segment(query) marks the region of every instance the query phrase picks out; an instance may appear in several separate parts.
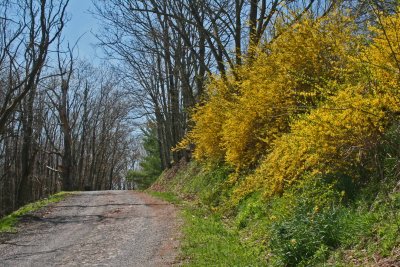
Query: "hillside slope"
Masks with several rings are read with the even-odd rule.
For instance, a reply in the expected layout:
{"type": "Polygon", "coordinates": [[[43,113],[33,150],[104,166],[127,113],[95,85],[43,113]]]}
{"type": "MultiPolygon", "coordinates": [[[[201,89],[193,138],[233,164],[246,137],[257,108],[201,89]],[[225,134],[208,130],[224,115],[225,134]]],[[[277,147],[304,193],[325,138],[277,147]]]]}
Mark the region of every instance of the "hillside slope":
{"type": "Polygon", "coordinates": [[[182,250],[188,266],[200,266],[218,264],[225,266],[400,266],[400,190],[395,180],[382,182],[372,181],[358,190],[350,180],[341,184],[322,179],[297,184],[281,195],[267,199],[257,192],[236,203],[231,199],[238,183],[234,183],[228,179],[233,170],[223,165],[211,164],[204,165],[194,161],[189,163],[182,162],[163,174],[151,189],[161,195],[169,197],[184,203],[184,215],[185,221],[183,246],[182,250]],[[352,198],[347,197],[351,192],[352,198]]]}

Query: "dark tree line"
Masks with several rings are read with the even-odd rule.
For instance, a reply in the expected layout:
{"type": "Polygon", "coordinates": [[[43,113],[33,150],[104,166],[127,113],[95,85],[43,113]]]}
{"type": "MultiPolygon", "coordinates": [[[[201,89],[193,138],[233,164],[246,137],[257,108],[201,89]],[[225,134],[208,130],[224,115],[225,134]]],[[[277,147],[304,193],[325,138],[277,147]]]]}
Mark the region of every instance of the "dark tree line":
{"type": "Polygon", "coordinates": [[[95,68],[85,62],[81,62],[73,56],[73,49],[62,43],[62,31],[67,20],[66,9],[69,0],[33,0],[13,1],[0,2],[0,216],[6,214],[24,204],[62,190],[107,189],[126,188],[125,175],[138,158],[137,142],[132,133],[134,128],[129,118],[132,100],[122,92],[120,79],[110,67],[95,68]]]}

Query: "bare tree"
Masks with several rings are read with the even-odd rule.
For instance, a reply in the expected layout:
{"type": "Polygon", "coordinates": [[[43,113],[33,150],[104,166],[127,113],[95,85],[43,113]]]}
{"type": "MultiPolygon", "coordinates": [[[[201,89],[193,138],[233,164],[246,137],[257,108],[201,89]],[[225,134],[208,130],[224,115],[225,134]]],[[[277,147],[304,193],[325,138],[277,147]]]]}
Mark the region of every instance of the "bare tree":
{"type": "Polygon", "coordinates": [[[3,133],[11,115],[18,105],[30,91],[34,91],[40,76],[47,57],[50,45],[59,37],[64,26],[65,20],[65,11],[68,4],[69,0],[62,0],[58,1],[52,0],[49,1],[45,0],[36,1],[30,0],[24,0],[15,4],[10,1],[6,1],[1,6],[2,17],[0,20],[2,31],[2,53],[0,57],[0,65],[7,64],[9,73],[18,73],[17,80],[14,82],[10,76],[10,82],[6,92],[0,111],[0,133],[3,133]],[[9,9],[15,9],[22,14],[18,21],[8,17],[8,13],[9,9]]]}
{"type": "Polygon", "coordinates": [[[137,150],[138,144],[134,126],[131,122],[132,98],[121,90],[124,86],[119,74],[110,67],[96,68],[75,58],[72,49],[63,47],[61,34],[66,20],[66,7],[69,0],[34,0],[12,1],[5,0],[0,3],[0,216],[10,212],[27,202],[35,200],[61,190],[70,190],[127,188],[126,174],[138,157],[137,150]]]}
{"type": "Polygon", "coordinates": [[[307,12],[313,12],[321,16],[330,9],[334,1],[311,0],[307,1],[225,0],[221,1],[211,0],[182,1],[144,0],[103,0],[93,2],[95,6],[94,13],[104,25],[104,31],[97,35],[99,41],[109,56],[118,61],[120,71],[125,74],[125,79],[130,81],[132,94],[141,105],[142,114],[150,120],[154,119],[157,123],[161,162],[164,168],[170,167],[172,162],[178,161],[186,153],[170,151],[183,137],[190,126],[188,112],[201,98],[207,79],[212,79],[212,73],[218,73],[226,79],[228,69],[237,80],[235,69],[247,58],[251,59],[254,55],[252,47],[262,47],[263,43],[271,41],[276,36],[275,25],[278,20],[289,26],[297,21],[307,12]]]}

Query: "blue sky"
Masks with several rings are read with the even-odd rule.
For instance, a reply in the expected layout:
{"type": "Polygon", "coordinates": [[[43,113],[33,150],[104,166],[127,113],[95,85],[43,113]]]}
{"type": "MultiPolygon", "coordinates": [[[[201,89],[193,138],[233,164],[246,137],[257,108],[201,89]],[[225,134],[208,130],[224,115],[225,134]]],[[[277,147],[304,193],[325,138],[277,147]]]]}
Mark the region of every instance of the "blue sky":
{"type": "Polygon", "coordinates": [[[97,41],[92,32],[97,32],[99,23],[89,12],[89,10],[93,10],[93,5],[91,0],[70,0],[69,4],[67,8],[68,16],[70,20],[66,25],[63,33],[65,38],[65,42],[69,42],[72,46],[79,39],[76,52],[79,52],[79,58],[88,60],[94,63],[100,61],[95,57],[103,54],[100,48],[95,49],[94,45],[97,41]]]}

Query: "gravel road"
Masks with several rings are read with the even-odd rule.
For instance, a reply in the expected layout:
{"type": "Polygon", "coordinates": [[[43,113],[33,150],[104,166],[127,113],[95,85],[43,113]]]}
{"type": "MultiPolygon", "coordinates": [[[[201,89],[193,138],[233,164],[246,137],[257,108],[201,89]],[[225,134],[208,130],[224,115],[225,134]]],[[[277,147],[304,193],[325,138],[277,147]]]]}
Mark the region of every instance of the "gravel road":
{"type": "Polygon", "coordinates": [[[176,264],[178,241],[178,224],[176,218],[176,208],[169,204],[151,197],[143,193],[131,191],[95,191],[75,193],[62,201],[24,218],[16,234],[1,235],[0,240],[0,266],[159,266],[170,266],[176,264]]]}

